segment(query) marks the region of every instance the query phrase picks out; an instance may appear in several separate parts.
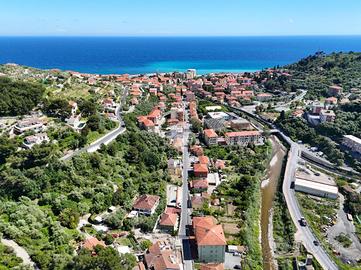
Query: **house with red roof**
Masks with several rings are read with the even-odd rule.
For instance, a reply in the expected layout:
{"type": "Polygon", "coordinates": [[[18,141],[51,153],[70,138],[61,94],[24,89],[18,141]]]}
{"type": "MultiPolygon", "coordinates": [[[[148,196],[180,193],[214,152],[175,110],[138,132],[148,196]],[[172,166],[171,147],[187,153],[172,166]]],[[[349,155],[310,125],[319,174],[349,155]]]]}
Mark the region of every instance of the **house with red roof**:
{"type": "Polygon", "coordinates": [[[216,132],[212,129],[205,129],[204,132],[204,137],[205,141],[208,146],[217,145],[218,136],[216,132]]]}
{"type": "Polygon", "coordinates": [[[133,205],[133,210],[138,212],[138,214],[146,215],[149,216],[153,214],[158,206],[159,205],[160,197],[155,195],[150,195],[144,194],[137,198],[133,205]]]}
{"type": "Polygon", "coordinates": [[[169,212],[164,212],[161,216],[159,220],[159,226],[158,226],[160,230],[172,233],[176,231],[178,226],[178,214],[169,212]]]}
{"type": "Polygon", "coordinates": [[[196,177],[203,178],[207,178],[208,174],[208,168],[206,164],[201,164],[197,163],[199,164],[194,164],[194,176],[196,177]]]}
{"type": "Polygon", "coordinates": [[[194,180],[190,181],[190,186],[191,190],[198,193],[202,192],[207,191],[208,187],[208,183],[207,179],[197,179],[199,180],[194,180]]]}
{"type": "Polygon", "coordinates": [[[104,247],[106,247],[105,243],[102,241],[101,241],[94,237],[89,237],[83,242],[82,247],[89,250],[94,250],[95,247],[99,245],[99,246],[104,247]]]}
{"type": "Polygon", "coordinates": [[[206,216],[204,217],[193,217],[192,224],[193,232],[194,234],[198,252],[198,261],[204,263],[224,263],[225,259],[226,241],[222,225],[218,224],[213,216],[206,216]]]}
{"type": "Polygon", "coordinates": [[[163,241],[158,241],[149,248],[147,253],[144,256],[144,260],[146,269],[157,270],[181,270],[180,266],[181,262],[180,257],[178,253],[172,249],[171,245],[163,241]]]}

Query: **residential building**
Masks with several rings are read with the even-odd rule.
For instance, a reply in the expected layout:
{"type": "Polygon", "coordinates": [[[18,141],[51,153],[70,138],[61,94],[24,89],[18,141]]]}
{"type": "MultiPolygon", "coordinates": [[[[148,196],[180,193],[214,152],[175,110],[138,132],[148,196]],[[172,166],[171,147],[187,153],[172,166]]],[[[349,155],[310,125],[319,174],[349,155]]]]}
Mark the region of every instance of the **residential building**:
{"type": "Polygon", "coordinates": [[[205,263],[223,263],[225,260],[226,242],[223,230],[222,225],[218,224],[218,226],[214,217],[208,216],[203,217],[193,217],[192,224],[194,234],[198,252],[198,261],[205,263]]]}
{"type": "Polygon", "coordinates": [[[168,160],[168,171],[170,175],[179,176],[181,176],[182,172],[181,160],[176,160],[171,158],[171,159],[168,160]]]}
{"type": "Polygon", "coordinates": [[[258,131],[241,131],[237,132],[231,132],[225,133],[225,138],[227,145],[242,145],[244,146],[250,144],[248,143],[258,144],[262,143],[262,137],[260,132],[258,131]]]}
{"type": "Polygon", "coordinates": [[[324,109],[324,104],[322,104],[318,102],[313,102],[315,103],[311,104],[311,110],[312,114],[314,114],[319,115],[322,109],[324,109]]]}
{"type": "Polygon", "coordinates": [[[361,154],[361,139],[355,136],[351,135],[344,135],[342,144],[349,148],[352,151],[356,153],[361,154]]]}
{"type": "Polygon", "coordinates": [[[149,119],[145,116],[138,116],[137,118],[138,122],[139,127],[148,131],[153,131],[155,127],[155,125],[153,121],[149,119]]]}
{"type": "Polygon", "coordinates": [[[106,246],[104,242],[97,239],[98,238],[93,237],[89,237],[83,242],[82,247],[89,250],[94,250],[95,247],[99,245],[99,246],[104,247],[106,246]]]}
{"type": "Polygon", "coordinates": [[[329,87],[328,91],[328,95],[330,96],[334,96],[336,97],[341,95],[343,89],[341,89],[343,88],[337,85],[333,85],[329,87]]]}
{"type": "Polygon", "coordinates": [[[18,122],[17,123],[14,128],[14,131],[16,134],[20,134],[29,131],[39,132],[44,130],[44,122],[41,120],[37,118],[27,118],[29,119],[25,119],[18,122]]]}
{"type": "Polygon", "coordinates": [[[217,133],[212,129],[205,129],[204,132],[204,137],[206,144],[210,146],[215,145],[217,145],[217,141],[218,137],[217,133]]]}
{"type": "Polygon", "coordinates": [[[180,270],[181,261],[179,253],[173,250],[172,246],[170,243],[163,241],[158,241],[149,248],[147,253],[144,256],[145,265],[147,270],[180,270]]]}
{"type": "Polygon", "coordinates": [[[115,112],[117,107],[117,105],[111,98],[108,98],[104,99],[102,103],[104,110],[104,111],[109,112],[115,112]]]}
{"type": "Polygon", "coordinates": [[[207,179],[200,179],[198,180],[192,180],[190,183],[190,189],[195,192],[199,193],[202,192],[207,191],[208,187],[208,183],[207,179]]]}
{"type": "Polygon", "coordinates": [[[336,117],[335,113],[333,112],[335,111],[329,110],[323,110],[325,109],[321,110],[320,115],[320,121],[321,123],[328,122],[334,122],[336,117]]]}
{"type": "Polygon", "coordinates": [[[162,117],[161,111],[159,109],[155,108],[149,113],[150,114],[146,117],[150,120],[155,124],[157,125],[159,124],[162,117]]]}
{"type": "Polygon", "coordinates": [[[49,139],[46,133],[37,133],[39,134],[32,135],[25,137],[23,144],[24,147],[29,149],[36,145],[40,144],[44,142],[49,142],[49,139]]]}
{"type": "Polygon", "coordinates": [[[74,101],[69,101],[69,105],[71,108],[71,115],[75,115],[77,113],[78,107],[77,103],[74,101]]]}
{"type": "Polygon", "coordinates": [[[188,69],[186,73],[186,78],[189,79],[194,79],[196,76],[196,69],[188,69]]]}
{"type": "Polygon", "coordinates": [[[207,178],[208,174],[208,168],[206,164],[194,164],[194,176],[196,177],[203,178],[207,178]]]}
{"type": "Polygon", "coordinates": [[[178,215],[175,213],[166,213],[166,212],[162,214],[159,221],[159,229],[160,229],[167,232],[172,233],[176,231],[178,226],[178,215]]]}
{"type": "Polygon", "coordinates": [[[142,195],[137,199],[133,205],[133,210],[137,211],[139,215],[140,214],[141,214],[149,216],[153,214],[158,206],[159,205],[160,197],[155,195],[149,195],[146,194],[142,195]]]}
{"type": "Polygon", "coordinates": [[[265,93],[261,93],[256,96],[257,100],[262,102],[271,100],[273,96],[271,95],[273,94],[265,93]]]}

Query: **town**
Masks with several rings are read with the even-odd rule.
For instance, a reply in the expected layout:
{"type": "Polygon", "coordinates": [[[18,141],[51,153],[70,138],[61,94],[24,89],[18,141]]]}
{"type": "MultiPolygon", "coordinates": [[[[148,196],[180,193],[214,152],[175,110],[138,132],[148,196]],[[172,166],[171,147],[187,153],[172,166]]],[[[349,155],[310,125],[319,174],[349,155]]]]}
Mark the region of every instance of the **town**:
{"type": "MultiPolygon", "coordinates": [[[[347,120],[361,101],[361,88],[330,84],[322,97],[308,99],[310,92],[302,88],[289,90],[278,87],[277,83],[291,81],[297,72],[288,68],[271,68],[251,73],[221,73],[198,75],[194,68],[183,72],[160,73],[144,75],[95,75],[69,71],[52,70],[44,71],[8,64],[0,67],[0,78],[20,79],[28,83],[42,82],[47,97],[46,102],[41,102],[22,116],[7,114],[12,108],[1,108],[0,129],[4,150],[0,160],[13,170],[30,170],[23,180],[30,175],[41,178],[46,173],[31,170],[40,164],[51,169],[71,164],[75,169],[73,177],[67,181],[76,183],[74,190],[69,189],[69,195],[50,193],[50,184],[67,190],[69,183],[57,183],[54,178],[36,189],[31,186],[11,182],[13,175],[3,175],[0,179],[22,190],[7,194],[41,211],[47,207],[57,216],[56,220],[73,235],[71,247],[81,256],[102,256],[102,249],[111,248],[117,252],[124,269],[185,270],[192,269],[211,270],[234,269],[272,269],[297,265],[297,269],[338,269],[339,265],[360,267],[361,253],[360,165],[361,159],[361,139],[357,128],[347,133],[338,126],[338,118],[347,120]],[[267,174],[274,162],[280,162],[281,183],[275,183],[274,200],[282,190],[283,195],[270,221],[274,230],[269,232],[268,247],[274,257],[268,262],[262,256],[265,252],[261,246],[260,223],[262,207],[261,192],[262,186],[267,184],[267,174]],[[274,158],[276,154],[272,150],[276,145],[285,149],[285,160],[274,158]],[[291,240],[287,244],[278,242],[277,234],[287,234],[282,241],[291,240]],[[88,177],[95,183],[82,184],[77,183],[88,177]],[[30,154],[35,157],[34,165],[27,159],[30,154]],[[52,153],[52,157],[42,157],[43,153],[52,153]],[[5,148],[11,142],[18,147],[5,148]],[[82,167],[89,171],[81,176],[82,167]],[[96,172],[98,176],[92,177],[89,172],[96,172]],[[47,191],[40,195],[42,189],[47,191]]],[[[18,241],[9,224],[11,205],[1,208],[2,244],[7,245],[9,240],[18,241]]],[[[41,257],[41,252],[27,243],[19,243],[30,254],[23,263],[44,268],[52,260],[41,257]]],[[[67,168],[55,177],[62,177],[67,168]]]]}

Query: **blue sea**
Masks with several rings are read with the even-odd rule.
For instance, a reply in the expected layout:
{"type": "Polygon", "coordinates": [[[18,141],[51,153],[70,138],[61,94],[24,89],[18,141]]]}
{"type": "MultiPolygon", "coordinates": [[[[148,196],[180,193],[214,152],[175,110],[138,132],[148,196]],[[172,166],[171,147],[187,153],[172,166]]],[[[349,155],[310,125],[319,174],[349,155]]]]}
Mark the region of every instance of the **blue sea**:
{"type": "Polygon", "coordinates": [[[232,72],[253,71],[275,66],[289,64],[318,51],[323,51],[327,53],[343,51],[361,51],[361,36],[299,36],[295,37],[0,37],[0,63],[15,63],[45,69],[58,68],[64,70],[71,70],[83,72],[104,74],[123,73],[133,74],[176,71],[183,71],[189,68],[195,68],[201,74],[213,72],[232,72]]]}

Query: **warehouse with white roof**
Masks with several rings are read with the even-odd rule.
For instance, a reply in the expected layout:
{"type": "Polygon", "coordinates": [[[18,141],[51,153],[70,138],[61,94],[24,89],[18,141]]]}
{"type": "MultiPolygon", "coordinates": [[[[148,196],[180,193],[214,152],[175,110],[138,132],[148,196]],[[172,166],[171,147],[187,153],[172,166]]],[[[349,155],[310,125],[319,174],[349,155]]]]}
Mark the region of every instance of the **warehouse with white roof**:
{"type": "Polygon", "coordinates": [[[325,184],[317,182],[296,178],[294,187],[296,192],[297,191],[302,192],[317,196],[322,197],[333,199],[336,199],[338,196],[338,188],[335,186],[325,184]]]}

